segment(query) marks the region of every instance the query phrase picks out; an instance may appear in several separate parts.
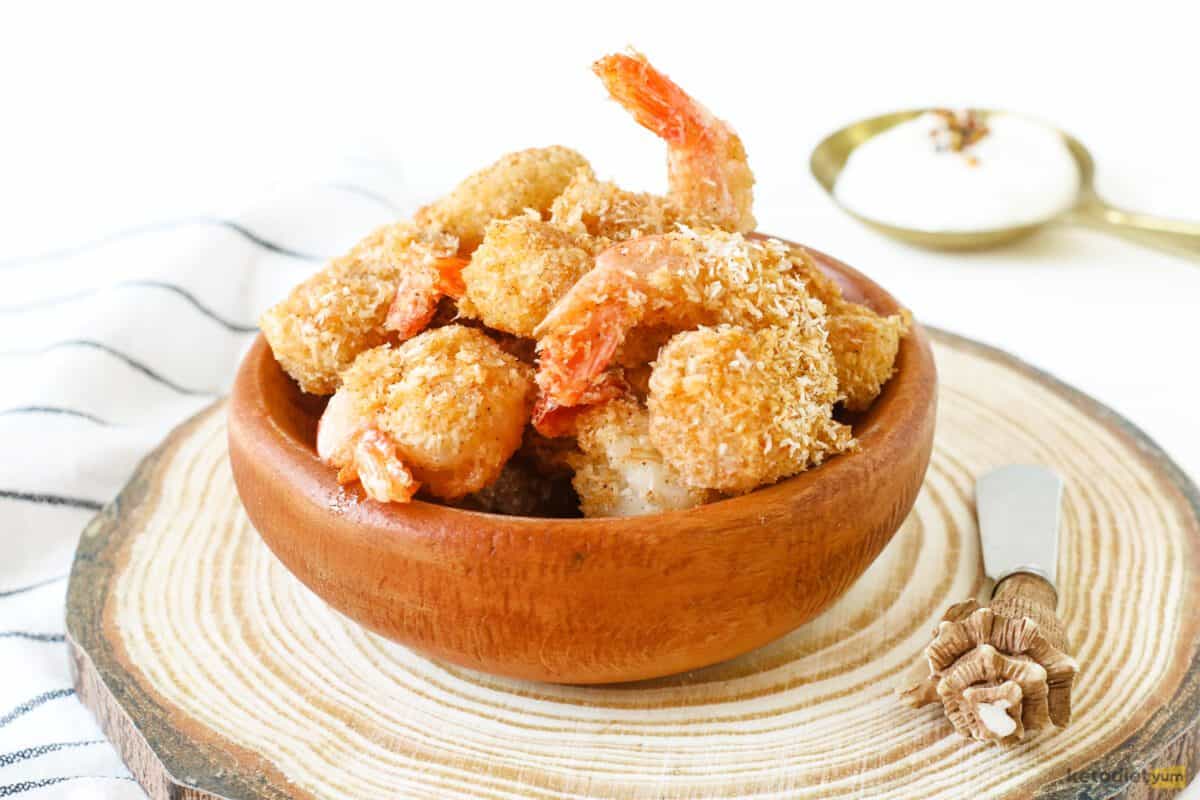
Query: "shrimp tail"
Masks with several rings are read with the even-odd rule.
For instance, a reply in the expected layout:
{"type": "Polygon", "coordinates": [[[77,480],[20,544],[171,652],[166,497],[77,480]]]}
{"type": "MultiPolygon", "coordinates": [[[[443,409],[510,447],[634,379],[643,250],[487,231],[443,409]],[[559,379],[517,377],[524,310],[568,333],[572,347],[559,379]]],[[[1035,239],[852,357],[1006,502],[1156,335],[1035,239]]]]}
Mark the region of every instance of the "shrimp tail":
{"type": "Polygon", "coordinates": [[[386,434],[373,427],[368,427],[357,435],[353,444],[351,461],[340,469],[337,478],[340,483],[345,484],[358,480],[367,496],[379,502],[409,502],[420,486],[407,466],[400,457],[395,446],[386,434]]]}
{"type": "Polygon", "coordinates": [[[535,404],[532,416],[532,423],[537,432],[549,438],[575,436],[578,416],[590,407],[628,395],[630,388],[621,371],[616,370],[604,373],[583,392],[575,405],[561,405],[545,394],[540,394],[535,404]]]}
{"type": "Polygon", "coordinates": [[[712,114],[660,71],[655,68],[640,53],[608,55],[594,63],[593,71],[603,81],[611,96],[634,116],[637,122],[673,146],[690,147],[706,139],[710,133],[712,114]]]}
{"type": "Polygon", "coordinates": [[[441,294],[432,275],[421,270],[402,273],[397,283],[394,298],[388,310],[384,323],[385,329],[396,333],[401,340],[406,340],[421,332],[435,315],[441,294]]]}
{"type": "Polygon", "coordinates": [[[539,369],[536,380],[544,395],[556,405],[565,406],[579,405],[588,391],[611,362],[631,325],[629,310],[620,304],[601,304],[594,307],[582,326],[547,334],[539,343],[539,369]]]}
{"type": "Polygon", "coordinates": [[[461,298],[465,294],[466,288],[463,276],[463,271],[470,262],[469,258],[453,256],[449,257],[436,259],[433,265],[438,277],[435,283],[437,289],[443,294],[455,299],[461,298]]]}
{"type": "Polygon", "coordinates": [[[415,269],[402,273],[397,283],[394,297],[384,322],[384,328],[397,334],[401,340],[407,340],[424,330],[435,315],[440,299],[446,295],[456,299],[466,293],[462,273],[470,259],[454,256],[435,259],[430,263],[431,269],[415,269]]]}

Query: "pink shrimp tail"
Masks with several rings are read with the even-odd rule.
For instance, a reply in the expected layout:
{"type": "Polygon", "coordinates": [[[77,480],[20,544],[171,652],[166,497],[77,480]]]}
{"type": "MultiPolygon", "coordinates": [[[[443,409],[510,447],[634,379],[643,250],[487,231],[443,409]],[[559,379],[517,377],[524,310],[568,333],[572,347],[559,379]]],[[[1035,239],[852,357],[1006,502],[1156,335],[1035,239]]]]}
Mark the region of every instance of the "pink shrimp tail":
{"type": "Polygon", "coordinates": [[[379,502],[409,502],[420,486],[398,454],[395,446],[387,435],[373,427],[366,427],[356,435],[352,447],[352,460],[339,471],[337,478],[340,483],[345,484],[358,480],[367,496],[379,502]]]}
{"type": "Polygon", "coordinates": [[[556,405],[571,406],[579,404],[583,396],[607,367],[624,338],[628,324],[626,311],[618,305],[599,305],[592,310],[584,327],[545,336],[539,344],[539,368],[536,380],[544,395],[556,405]]]}
{"type": "Polygon", "coordinates": [[[622,374],[618,371],[604,373],[581,395],[576,405],[560,405],[543,393],[538,396],[532,415],[532,422],[538,433],[551,438],[575,435],[578,416],[590,407],[621,397],[629,392],[629,387],[622,374]]]}
{"type": "Polygon", "coordinates": [[[601,78],[612,97],[632,114],[639,123],[673,146],[689,146],[708,137],[711,117],[707,110],[661,72],[655,68],[640,54],[612,54],[598,60],[593,66],[593,71],[601,78]]]}
{"type": "Polygon", "coordinates": [[[464,269],[470,262],[469,258],[453,256],[436,259],[433,265],[438,274],[436,285],[440,292],[455,299],[461,298],[466,290],[465,284],[462,274],[464,269]]]}
{"type": "Polygon", "coordinates": [[[395,294],[384,323],[385,328],[396,333],[402,341],[414,336],[425,328],[435,314],[441,294],[437,289],[431,276],[421,271],[403,272],[397,283],[395,294]]]}
{"type": "Polygon", "coordinates": [[[435,315],[440,299],[444,296],[459,298],[466,290],[461,273],[470,260],[458,257],[436,258],[432,263],[432,270],[416,269],[402,273],[397,283],[395,295],[384,322],[385,329],[396,332],[401,340],[407,340],[424,330],[435,315]]]}

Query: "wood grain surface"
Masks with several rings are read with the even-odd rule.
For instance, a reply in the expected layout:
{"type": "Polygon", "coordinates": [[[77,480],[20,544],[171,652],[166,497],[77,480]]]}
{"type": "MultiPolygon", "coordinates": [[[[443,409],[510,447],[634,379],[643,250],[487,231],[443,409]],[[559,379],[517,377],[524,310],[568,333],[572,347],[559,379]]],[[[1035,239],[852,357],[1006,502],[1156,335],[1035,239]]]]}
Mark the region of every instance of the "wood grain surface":
{"type": "Polygon", "coordinates": [[[744,656],[704,669],[646,682],[602,687],[562,686],[490,677],[425,657],[366,631],[329,608],[286,571],[255,534],[237,500],[228,464],[223,407],[217,406],[181,428],[145,463],[130,486],[83,536],[68,595],[68,627],[81,695],[153,798],[540,797],[1156,797],[1148,769],[1182,767],[1190,779],[1198,765],[1196,724],[1200,713],[1199,619],[1194,608],[1200,573],[1200,501],[1195,488],[1147,438],[1097,403],[1001,353],[940,333],[934,344],[941,377],[937,439],[929,474],[911,515],[883,553],[847,593],[806,626],[744,656]],[[1059,612],[1080,663],[1072,724],[1006,750],[959,739],[935,707],[909,710],[892,694],[918,657],[937,618],[951,602],[986,593],[973,514],[972,483],[981,472],[1012,461],[1047,463],[1065,476],[1059,612]]]}

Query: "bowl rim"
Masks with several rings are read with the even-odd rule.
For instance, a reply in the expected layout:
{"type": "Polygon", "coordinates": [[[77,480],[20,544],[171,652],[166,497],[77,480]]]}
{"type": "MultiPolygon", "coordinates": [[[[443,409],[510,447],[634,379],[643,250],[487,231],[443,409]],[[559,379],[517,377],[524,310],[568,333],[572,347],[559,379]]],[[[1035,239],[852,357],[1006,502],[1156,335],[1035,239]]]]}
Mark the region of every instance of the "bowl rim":
{"type": "MultiPolygon", "coordinates": [[[[480,527],[520,528],[529,533],[538,528],[582,534],[592,530],[605,536],[641,535],[648,521],[671,523],[672,528],[687,533],[690,521],[703,515],[706,524],[757,517],[773,496],[789,496],[792,502],[808,493],[823,494],[841,475],[873,471],[886,465],[880,455],[889,439],[902,433],[906,423],[918,424],[926,414],[929,403],[935,403],[936,370],[927,334],[914,319],[906,336],[901,340],[895,371],[870,409],[851,420],[859,446],[851,452],[838,454],[819,466],[752,491],[690,508],[629,517],[558,518],[509,515],[459,508],[432,501],[415,499],[407,503],[378,503],[367,499],[358,485],[338,485],[334,471],[318,458],[313,441],[306,442],[280,426],[264,394],[259,371],[273,367],[300,397],[308,397],[279,366],[261,332],[246,352],[232,387],[230,437],[246,437],[254,443],[268,447],[272,452],[260,452],[255,458],[276,458],[288,468],[280,473],[305,475],[307,486],[296,488],[307,501],[325,507],[368,512],[370,526],[409,531],[428,526],[455,527],[454,520],[474,522],[480,527]],[[925,395],[925,402],[904,402],[925,395]]],[[[807,252],[825,272],[835,279],[853,301],[866,304],[879,313],[896,314],[903,308],[892,295],[858,270],[818,250],[777,237],[754,233],[755,238],[772,238],[807,252]]]]}

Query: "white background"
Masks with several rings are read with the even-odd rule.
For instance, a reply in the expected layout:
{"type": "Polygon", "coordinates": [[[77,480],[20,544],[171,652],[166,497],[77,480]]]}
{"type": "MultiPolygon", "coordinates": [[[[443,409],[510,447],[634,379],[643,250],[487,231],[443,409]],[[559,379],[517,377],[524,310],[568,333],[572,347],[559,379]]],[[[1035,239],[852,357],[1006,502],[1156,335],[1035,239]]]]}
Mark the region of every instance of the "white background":
{"type": "Polygon", "coordinates": [[[758,178],[756,212],[762,229],[824,249],[875,277],[927,322],[1001,346],[1103,400],[1147,431],[1194,477],[1200,477],[1200,260],[1189,262],[1085,231],[1053,230],[993,254],[947,255],[908,249],[865,231],[835,209],[806,171],[808,152],[824,134],[859,117],[918,105],[972,105],[1024,111],[1056,122],[1082,139],[1097,157],[1099,190],[1114,202],[1142,210],[1200,220],[1200,14],[1195,3],[739,3],[656,5],[643,2],[327,5],[321,12],[290,5],[12,4],[0,14],[0,259],[36,254],[137,224],[197,213],[233,213],[266,188],[320,176],[352,157],[368,183],[405,198],[410,208],[506,150],[561,142],[584,152],[600,174],[635,188],[664,188],[663,147],[610,102],[588,68],[603,53],[634,45],[739,130],[758,178]]]}

